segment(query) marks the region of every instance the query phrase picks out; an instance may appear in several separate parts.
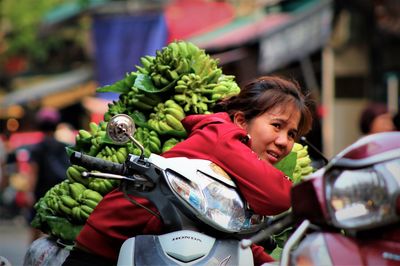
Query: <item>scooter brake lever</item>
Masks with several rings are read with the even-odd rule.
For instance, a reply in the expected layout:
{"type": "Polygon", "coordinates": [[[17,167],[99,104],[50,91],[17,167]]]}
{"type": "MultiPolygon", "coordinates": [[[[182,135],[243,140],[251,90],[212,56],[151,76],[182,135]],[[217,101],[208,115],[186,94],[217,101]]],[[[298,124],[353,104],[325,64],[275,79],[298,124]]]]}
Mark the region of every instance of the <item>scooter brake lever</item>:
{"type": "Polygon", "coordinates": [[[85,171],[80,175],[85,178],[93,177],[98,178],[104,178],[108,179],[123,180],[132,181],[132,180],[124,176],[120,175],[106,173],[90,172],[85,171]]]}

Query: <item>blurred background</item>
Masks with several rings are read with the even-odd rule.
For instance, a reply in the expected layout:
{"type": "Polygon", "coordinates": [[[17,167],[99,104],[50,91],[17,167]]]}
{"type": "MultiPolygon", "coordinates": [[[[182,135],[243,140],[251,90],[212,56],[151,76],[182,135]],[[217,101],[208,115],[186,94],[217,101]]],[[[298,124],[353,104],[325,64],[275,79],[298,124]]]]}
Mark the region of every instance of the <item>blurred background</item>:
{"type": "Polygon", "coordinates": [[[308,141],[329,158],[362,136],[359,126],[359,117],[365,106],[372,101],[385,104],[391,114],[397,114],[399,106],[400,47],[400,2],[396,0],[177,0],[18,0],[0,0],[0,163],[0,256],[6,257],[15,265],[20,265],[29,240],[26,218],[30,173],[29,148],[43,138],[43,133],[35,126],[35,116],[42,107],[55,108],[60,114],[60,124],[55,133],[56,138],[67,144],[73,144],[76,131],[87,128],[90,121],[100,122],[108,104],[119,96],[109,93],[96,94],[96,88],[119,81],[139,63],[140,56],[155,55],[156,50],[175,40],[186,40],[194,43],[219,61],[224,73],[234,75],[240,85],[256,77],[266,74],[280,74],[297,79],[316,102],[314,109],[315,121],[313,129],[307,137],[308,141]]]}

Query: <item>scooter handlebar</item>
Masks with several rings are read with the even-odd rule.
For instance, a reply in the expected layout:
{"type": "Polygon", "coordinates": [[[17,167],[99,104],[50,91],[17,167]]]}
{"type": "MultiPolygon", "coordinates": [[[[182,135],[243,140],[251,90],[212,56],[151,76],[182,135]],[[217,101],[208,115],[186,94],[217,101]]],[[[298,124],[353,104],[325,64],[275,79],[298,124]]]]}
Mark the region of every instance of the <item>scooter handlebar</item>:
{"type": "Polygon", "coordinates": [[[95,170],[112,174],[120,175],[124,175],[126,171],[125,172],[125,168],[124,164],[116,163],[105,160],[95,157],[84,154],[80,152],[73,152],[70,157],[70,163],[78,165],[84,167],[88,170],[95,170]]]}

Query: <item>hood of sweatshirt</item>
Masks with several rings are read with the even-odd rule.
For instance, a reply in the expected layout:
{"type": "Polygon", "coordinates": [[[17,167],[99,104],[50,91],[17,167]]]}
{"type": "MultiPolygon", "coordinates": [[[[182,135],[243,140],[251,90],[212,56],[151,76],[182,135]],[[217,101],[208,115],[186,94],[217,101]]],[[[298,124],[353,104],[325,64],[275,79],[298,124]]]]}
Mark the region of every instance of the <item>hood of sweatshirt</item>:
{"type": "Polygon", "coordinates": [[[197,129],[199,129],[209,124],[214,123],[230,123],[232,122],[228,114],[224,112],[221,112],[212,114],[196,115],[190,115],[186,117],[182,120],[182,123],[185,128],[189,134],[193,131],[197,129]]]}

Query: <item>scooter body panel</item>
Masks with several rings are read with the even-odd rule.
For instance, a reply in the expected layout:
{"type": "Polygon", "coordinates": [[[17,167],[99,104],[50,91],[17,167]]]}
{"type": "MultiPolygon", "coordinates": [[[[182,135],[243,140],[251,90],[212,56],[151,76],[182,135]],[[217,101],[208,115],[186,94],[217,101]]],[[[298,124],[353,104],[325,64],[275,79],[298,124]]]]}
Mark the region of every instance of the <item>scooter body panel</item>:
{"type": "Polygon", "coordinates": [[[337,233],[318,233],[320,232],[307,235],[305,239],[301,241],[297,249],[294,250],[291,257],[291,264],[309,263],[307,265],[372,265],[400,265],[400,243],[394,241],[379,239],[363,239],[353,238],[337,233]]]}
{"type": "Polygon", "coordinates": [[[323,233],[325,240],[334,265],[342,265],[349,262],[350,257],[357,265],[400,265],[400,243],[398,242],[382,239],[363,239],[347,237],[340,234],[323,233]]]}
{"type": "Polygon", "coordinates": [[[182,230],[162,235],[142,235],[131,238],[125,241],[120,250],[118,261],[117,265],[121,266],[136,265],[247,265],[252,265],[253,259],[251,248],[241,249],[239,241],[231,239],[219,240],[198,232],[187,230],[182,230]]]}

